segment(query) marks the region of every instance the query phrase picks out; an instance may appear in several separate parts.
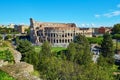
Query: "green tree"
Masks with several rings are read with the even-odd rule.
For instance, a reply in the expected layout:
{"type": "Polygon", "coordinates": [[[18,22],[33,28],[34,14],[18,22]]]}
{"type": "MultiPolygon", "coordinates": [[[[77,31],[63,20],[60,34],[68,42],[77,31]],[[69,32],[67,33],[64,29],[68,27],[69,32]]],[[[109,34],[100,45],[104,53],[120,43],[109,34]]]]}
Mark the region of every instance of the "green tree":
{"type": "Polygon", "coordinates": [[[13,62],[14,60],[13,54],[9,51],[11,50],[6,49],[8,50],[0,51],[0,59],[10,62],[13,62]]]}
{"type": "Polygon", "coordinates": [[[51,49],[51,47],[49,43],[48,42],[44,42],[41,47],[41,50],[39,54],[39,64],[43,64],[43,61],[47,59],[48,58],[50,58],[52,54],[51,49]]]}
{"type": "Polygon", "coordinates": [[[31,42],[30,42],[27,40],[20,40],[17,47],[17,50],[24,54],[24,53],[29,51],[29,50],[33,49],[31,42]]]}
{"type": "Polygon", "coordinates": [[[114,54],[113,43],[112,39],[109,33],[105,33],[103,36],[103,40],[101,46],[101,54],[105,59],[105,61],[109,64],[114,64],[114,57],[113,59],[114,54]]]}
{"type": "Polygon", "coordinates": [[[80,80],[114,80],[113,75],[113,74],[110,70],[109,68],[105,67],[104,68],[96,64],[92,64],[90,65],[88,66],[90,67],[85,67],[84,65],[83,70],[83,71],[81,75],[80,80]]]}
{"type": "MultiPolygon", "coordinates": [[[[43,77],[48,78],[52,79],[47,75],[50,75],[49,69],[50,70],[52,66],[51,63],[53,61],[54,61],[54,58],[51,58],[51,47],[49,43],[48,42],[44,42],[41,47],[41,50],[39,54],[39,62],[38,66],[39,64],[38,69],[44,76],[41,77],[45,78],[43,77]],[[49,60],[50,58],[51,60],[52,61],[49,60]]],[[[53,72],[53,74],[54,74],[54,73],[53,72]]],[[[52,78],[52,75],[51,76],[52,78]]],[[[54,78],[55,78],[55,77],[54,76],[54,78]]],[[[53,63],[54,63],[54,62],[53,62],[53,63]]]]}
{"type": "Polygon", "coordinates": [[[46,57],[50,57],[52,55],[51,48],[51,44],[50,46],[49,42],[44,42],[42,46],[41,47],[41,55],[46,57]]]}
{"type": "MultiPolygon", "coordinates": [[[[49,43],[47,42],[46,42],[42,44],[42,48],[39,54],[40,58],[39,56],[39,61],[38,68],[37,68],[39,71],[42,78],[46,80],[113,80],[113,78],[112,73],[108,70],[110,69],[104,68],[96,64],[92,63],[91,62],[92,59],[90,54],[89,47],[89,42],[88,44],[86,39],[86,42],[85,39],[82,39],[83,40],[85,41],[80,41],[81,42],[83,42],[84,43],[79,43],[79,42],[78,40],[78,43],[71,43],[70,44],[67,49],[67,53],[66,54],[67,60],[62,58],[60,58],[52,53],[51,52],[51,47],[49,43]],[[88,48],[88,52],[86,52],[87,50],[87,46],[88,48]],[[87,44],[84,44],[85,43],[87,44]],[[87,54],[84,54],[85,53],[87,54]]],[[[79,38],[81,38],[81,34],[80,36],[79,38]]],[[[56,54],[55,51],[54,54],[56,54]]],[[[83,38],[85,38],[84,36],[83,38]]],[[[79,39],[77,39],[79,40],[81,40],[79,39]]],[[[62,54],[64,53],[60,53],[62,54]]],[[[62,56],[64,55],[60,55],[62,56]]]]}
{"type": "Polygon", "coordinates": [[[86,37],[81,35],[79,35],[74,38],[74,42],[76,45],[76,52],[77,52],[76,56],[75,60],[76,58],[77,63],[87,65],[85,64],[90,64],[92,61],[92,56],[90,52],[90,48],[89,43],[86,37]]]}
{"type": "Polygon", "coordinates": [[[34,48],[31,43],[32,42],[30,42],[27,40],[20,40],[18,44],[16,49],[20,52],[22,53],[22,60],[25,61],[25,58],[26,54],[30,52],[31,50],[32,52],[34,48]]]}
{"type": "Polygon", "coordinates": [[[11,40],[12,39],[12,35],[7,35],[6,37],[5,35],[5,40],[11,40]]]}
{"type": "Polygon", "coordinates": [[[118,40],[119,38],[120,40],[120,34],[115,34],[111,37],[118,40]]]}
{"type": "Polygon", "coordinates": [[[1,28],[0,26],[0,34],[9,34],[18,33],[18,31],[16,31],[16,30],[12,28],[6,28],[8,27],[1,28]]]}
{"type": "Polygon", "coordinates": [[[3,38],[2,35],[0,35],[0,42],[3,38]]]}
{"type": "Polygon", "coordinates": [[[115,77],[115,80],[120,80],[120,74],[116,74],[114,77],[115,77]]]}
{"type": "Polygon", "coordinates": [[[98,59],[97,60],[97,64],[98,64],[103,67],[107,67],[108,65],[106,61],[106,57],[105,59],[102,54],[100,54],[98,59]]]}
{"type": "Polygon", "coordinates": [[[20,40],[19,41],[19,37],[15,37],[17,38],[14,38],[15,42],[15,45],[18,45],[20,40]]]}
{"type": "Polygon", "coordinates": [[[74,61],[75,60],[76,48],[74,43],[70,43],[68,47],[67,48],[67,54],[66,55],[68,60],[70,61],[74,61]]]}
{"type": "Polygon", "coordinates": [[[30,52],[26,52],[25,56],[24,60],[25,58],[25,62],[32,64],[33,64],[35,69],[37,69],[37,68],[39,61],[39,54],[37,52],[36,53],[34,49],[30,50],[28,51],[30,52]]]}
{"type": "Polygon", "coordinates": [[[29,63],[34,65],[34,66],[36,70],[39,62],[39,56],[37,52],[35,52],[35,50],[31,43],[32,42],[30,42],[27,40],[19,40],[17,43],[17,48],[16,49],[22,53],[22,60],[29,63]]]}
{"type": "Polygon", "coordinates": [[[115,24],[112,30],[112,33],[115,34],[119,34],[120,32],[120,24],[115,24]]]}
{"type": "Polygon", "coordinates": [[[12,54],[9,50],[5,50],[6,59],[5,60],[10,62],[14,61],[14,58],[12,54]]]}

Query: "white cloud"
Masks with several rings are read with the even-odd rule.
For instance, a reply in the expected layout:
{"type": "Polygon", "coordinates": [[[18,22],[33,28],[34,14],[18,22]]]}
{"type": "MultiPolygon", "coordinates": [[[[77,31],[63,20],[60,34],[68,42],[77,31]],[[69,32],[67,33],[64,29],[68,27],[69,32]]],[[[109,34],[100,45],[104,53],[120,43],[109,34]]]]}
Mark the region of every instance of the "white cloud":
{"type": "Polygon", "coordinates": [[[93,16],[97,17],[95,18],[99,18],[101,16],[97,14],[93,16]]]}
{"type": "Polygon", "coordinates": [[[94,27],[96,25],[93,23],[91,23],[91,26],[94,27]]]}
{"type": "Polygon", "coordinates": [[[120,4],[118,4],[117,7],[120,8],[120,4]]]}
{"type": "Polygon", "coordinates": [[[85,24],[81,24],[81,27],[85,27],[87,25],[85,24]]]}
{"type": "MultiPolygon", "coordinates": [[[[102,17],[106,17],[111,18],[112,17],[119,16],[120,14],[120,10],[114,10],[116,11],[111,11],[107,13],[101,14],[99,14],[93,15],[97,18],[102,17]]],[[[119,5],[118,3],[117,8],[120,8],[120,4],[119,5]]]]}
{"type": "Polygon", "coordinates": [[[104,14],[103,15],[103,16],[108,17],[112,17],[112,14],[110,13],[106,13],[104,14]]]}
{"type": "Polygon", "coordinates": [[[89,27],[90,25],[91,24],[86,24],[86,27],[89,27]]]}
{"type": "Polygon", "coordinates": [[[81,27],[81,25],[77,23],[76,25],[77,27],[81,27]]]}
{"type": "Polygon", "coordinates": [[[103,16],[107,17],[111,18],[109,17],[119,16],[120,15],[120,11],[118,10],[116,11],[115,11],[108,13],[103,14],[103,16]]]}

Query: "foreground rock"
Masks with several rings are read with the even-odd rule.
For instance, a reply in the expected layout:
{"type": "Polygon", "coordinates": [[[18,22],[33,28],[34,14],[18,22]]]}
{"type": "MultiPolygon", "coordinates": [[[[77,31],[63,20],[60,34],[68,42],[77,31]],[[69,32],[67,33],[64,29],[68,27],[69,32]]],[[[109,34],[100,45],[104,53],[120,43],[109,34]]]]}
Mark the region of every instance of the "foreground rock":
{"type": "Polygon", "coordinates": [[[3,65],[8,65],[8,61],[0,60],[0,67],[5,66],[3,65]]]}
{"type": "Polygon", "coordinates": [[[14,58],[14,62],[17,63],[19,63],[22,57],[21,53],[16,50],[12,48],[9,48],[9,49],[12,53],[14,58]]]}
{"type": "Polygon", "coordinates": [[[0,67],[0,69],[8,73],[9,75],[14,77],[15,79],[20,80],[39,80],[41,79],[37,77],[30,74],[30,73],[34,71],[33,65],[23,62],[19,62],[21,63],[17,63],[12,65],[7,65],[0,67]]]}

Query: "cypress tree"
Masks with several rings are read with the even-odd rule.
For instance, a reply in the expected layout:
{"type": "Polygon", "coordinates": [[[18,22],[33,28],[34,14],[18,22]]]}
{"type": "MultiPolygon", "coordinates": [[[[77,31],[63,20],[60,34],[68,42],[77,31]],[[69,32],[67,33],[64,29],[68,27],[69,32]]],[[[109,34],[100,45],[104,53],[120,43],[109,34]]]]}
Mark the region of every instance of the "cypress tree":
{"type": "Polygon", "coordinates": [[[101,54],[105,59],[108,64],[113,64],[114,62],[114,57],[113,59],[114,54],[113,43],[112,39],[109,33],[108,32],[103,35],[103,40],[101,46],[101,54]]]}

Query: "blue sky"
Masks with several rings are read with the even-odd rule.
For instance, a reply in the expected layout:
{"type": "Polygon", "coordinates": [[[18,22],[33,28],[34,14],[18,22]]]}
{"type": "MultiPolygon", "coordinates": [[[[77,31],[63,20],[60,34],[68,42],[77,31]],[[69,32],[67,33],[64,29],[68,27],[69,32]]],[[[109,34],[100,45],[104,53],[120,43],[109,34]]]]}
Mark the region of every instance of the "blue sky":
{"type": "Polygon", "coordinates": [[[69,23],[75,23],[81,27],[82,26],[88,26],[92,24],[95,26],[111,26],[117,23],[120,23],[120,0],[0,0],[0,24],[7,24],[12,23],[19,24],[23,23],[26,24],[30,24],[29,22],[29,18],[33,17],[32,18],[38,21],[45,22],[52,22],[69,23]]]}

